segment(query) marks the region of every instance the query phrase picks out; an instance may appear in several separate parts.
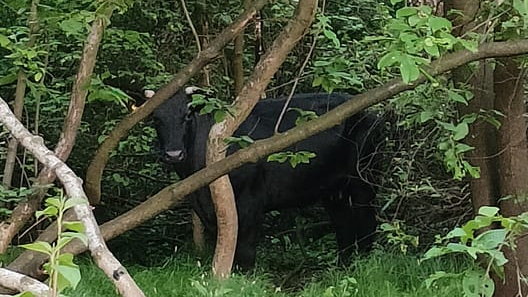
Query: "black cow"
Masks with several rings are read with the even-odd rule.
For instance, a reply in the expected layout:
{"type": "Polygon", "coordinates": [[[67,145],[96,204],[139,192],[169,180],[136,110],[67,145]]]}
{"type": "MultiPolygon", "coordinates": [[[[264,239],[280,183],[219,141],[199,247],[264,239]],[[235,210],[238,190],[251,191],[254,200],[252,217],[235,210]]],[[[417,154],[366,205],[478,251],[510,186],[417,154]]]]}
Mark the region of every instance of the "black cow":
{"type": "MultiPolygon", "coordinates": [[[[321,199],[335,227],[341,257],[355,245],[361,250],[367,250],[371,245],[376,226],[375,211],[371,203],[375,197],[375,193],[371,185],[360,178],[360,160],[369,159],[376,148],[378,116],[367,113],[360,113],[348,119],[342,124],[304,140],[287,149],[293,152],[303,150],[315,153],[316,157],[310,160],[310,164],[302,164],[293,169],[288,163],[269,162],[262,160],[253,164],[247,164],[233,171],[229,175],[235,192],[239,223],[239,230],[235,261],[241,268],[254,266],[257,239],[265,213],[274,210],[308,205],[321,199]]],[[[213,121],[210,115],[201,115],[195,110],[188,107],[190,98],[183,92],[179,92],[156,109],[153,114],[160,144],[163,162],[174,164],[179,174],[185,177],[203,168],[205,164],[206,141],[213,121]]],[[[272,136],[278,116],[285,102],[285,98],[261,100],[235,133],[238,136],[247,135],[254,139],[262,139],[272,136]]],[[[351,95],[314,93],[294,95],[290,106],[304,110],[311,110],[320,115],[349,99],[351,95]]],[[[204,224],[206,230],[214,231],[216,227],[216,219],[209,191],[206,187],[195,192],[191,198],[192,206],[204,224]]],[[[280,124],[279,132],[285,131],[295,126],[298,111],[289,110],[280,124]]],[[[227,153],[231,153],[238,148],[231,147],[227,153]]]]}

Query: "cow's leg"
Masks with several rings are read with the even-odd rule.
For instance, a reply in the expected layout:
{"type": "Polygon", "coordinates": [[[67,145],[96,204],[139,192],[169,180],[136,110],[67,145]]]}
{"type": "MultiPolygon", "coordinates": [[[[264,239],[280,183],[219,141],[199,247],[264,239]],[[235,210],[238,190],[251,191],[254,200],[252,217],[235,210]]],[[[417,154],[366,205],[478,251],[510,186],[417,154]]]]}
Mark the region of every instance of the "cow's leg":
{"type": "MultiPolygon", "coordinates": [[[[239,220],[239,227],[235,257],[235,265],[243,270],[247,270],[253,268],[255,264],[256,254],[256,248],[263,220],[263,209],[259,207],[257,201],[250,199],[245,200],[239,200],[237,205],[239,220]]],[[[254,198],[256,196],[245,196],[254,198]]]]}
{"type": "Polygon", "coordinates": [[[336,237],[339,249],[339,258],[341,262],[349,258],[355,247],[360,251],[366,251],[370,249],[374,238],[374,234],[377,226],[375,209],[372,204],[375,197],[375,193],[370,185],[357,181],[350,181],[346,188],[330,199],[325,200],[325,207],[330,217],[336,232],[336,237]]]}
{"type": "Polygon", "coordinates": [[[256,227],[254,230],[247,230],[250,228],[239,229],[236,251],[235,256],[235,265],[243,270],[247,270],[253,268],[255,264],[256,256],[256,249],[258,234],[259,233],[256,227]]]}

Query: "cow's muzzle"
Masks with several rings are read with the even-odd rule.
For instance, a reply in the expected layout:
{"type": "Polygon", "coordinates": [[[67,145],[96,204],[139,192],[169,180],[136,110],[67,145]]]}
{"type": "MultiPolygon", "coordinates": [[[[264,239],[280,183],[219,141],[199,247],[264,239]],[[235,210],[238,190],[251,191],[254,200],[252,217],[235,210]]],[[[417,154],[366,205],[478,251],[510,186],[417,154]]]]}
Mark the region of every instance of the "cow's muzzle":
{"type": "Polygon", "coordinates": [[[163,156],[163,161],[167,163],[175,163],[183,161],[185,159],[185,155],[184,151],[180,150],[176,150],[174,151],[166,151],[163,156]]]}

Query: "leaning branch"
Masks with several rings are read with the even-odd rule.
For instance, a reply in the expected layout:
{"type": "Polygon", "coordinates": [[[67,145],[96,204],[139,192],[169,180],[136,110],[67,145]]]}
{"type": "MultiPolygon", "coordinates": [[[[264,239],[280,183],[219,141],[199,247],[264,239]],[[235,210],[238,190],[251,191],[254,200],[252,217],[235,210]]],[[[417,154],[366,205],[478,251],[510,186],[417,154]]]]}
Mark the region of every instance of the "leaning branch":
{"type": "MultiPolygon", "coordinates": [[[[110,221],[105,223],[101,227],[101,232],[106,241],[136,227],[160,213],[171,208],[182,201],[184,197],[246,163],[254,162],[270,154],[281,150],[311,136],[337,125],[345,119],[366,108],[389,98],[401,92],[412,89],[427,80],[422,76],[411,84],[406,84],[400,79],[394,79],[381,86],[359,95],[314,120],[298,126],[284,133],[265,139],[257,141],[249,147],[238,151],[222,160],[211,165],[197,172],[183,180],[167,187],[133,209],[110,221]]],[[[481,45],[476,53],[465,50],[449,54],[432,63],[429,71],[429,75],[438,75],[474,61],[490,58],[528,54],[528,40],[488,43],[481,45]]],[[[46,258],[33,252],[26,251],[17,260],[17,268],[21,270],[30,263],[35,264],[44,262],[46,258]]],[[[76,254],[84,251],[85,247],[78,242],[73,242],[64,250],[76,254]]]]}
{"type": "Polygon", "coordinates": [[[89,166],[86,173],[86,191],[92,204],[99,204],[101,193],[101,182],[103,170],[107,163],[111,152],[128,132],[133,126],[145,118],[158,106],[174,94],[188,82],[190,78],[196,74],[206,65],[218,56],[227,43],[235,37],[246,25],[253,17],[268,1],[266,0],[256,0],[253,5],[244,11],[238,18],[238,19],[225,29],[211,42],[207,48],[202,51],[166,85],[156,92],[156,94],[134,112],[125,117],[112,131],[98,149],[89,166]]]}
{"type": "Polygon", "coordinates": [[[88,247],[91,252],[92,256],[97,264],[113,282],[122,296],[144,297],[144,295],[123,266],[119,262],[108,249],[99,229],[98,225],[88,203],[86,195],[82,187],[82,180],[60,159],[51,151],[46,148],[41,137],[32,135],[20,122],[11,111],[8,105],[0,97],[0,121],[23,146],[28,150],[43,164],[52,171],[59,178],[65,189],[69,197],[74,197],[86,200],[86,204],[78,205],[74,206],[74,211],[78,219],[83,223],[88,240],[88,247]]]}

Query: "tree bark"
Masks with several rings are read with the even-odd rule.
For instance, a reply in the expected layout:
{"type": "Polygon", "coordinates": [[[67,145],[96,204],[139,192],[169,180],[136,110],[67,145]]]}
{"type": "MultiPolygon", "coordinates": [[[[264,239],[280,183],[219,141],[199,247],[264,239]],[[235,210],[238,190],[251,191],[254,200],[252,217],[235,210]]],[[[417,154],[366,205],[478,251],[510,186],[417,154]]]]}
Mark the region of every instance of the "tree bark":
{"type": "MultiPolygon", "coordinates": [[[[109,240],[121,234],[138,226],[149,219],[179,203],[184,197],[246,163],[255,162],[262,158],[292,145],[297,142],[337,125],[345,119],[366,108],[389,98],[401,92],[413,89],[427,79],[421,75],[418,80],[410,84],[406,84],[400,79],[394,79],[381,86],[359,95],[321,116],[313,120],[267,139],[259,140],[247,148],[240,150],[176,183],[165,188],[135,208],[106,223],[101,226],[101,232],[105,240],[109,240]]],[[[519,55],[528,53],[528,41],[523,40],[504,42],[495,42],[481,45],[475,53],[464,50],[449,54],[432,63],[429,69],[428,74],[434,76],[449,71],[473,61],[488,58],[519,55]]],[[[27,274],[26,267],[38,267],[38,262],[42,263],[46,259],[40,255],[27,251],[15,260],[16,266],[10,264],[7,268],[27,274]]],[[[77,241],[64,248],[66,252],[79,253],[85,250],[77,241]]]]}
{"type": "Polygon", "coordinates": [[[69,197],[80,198],[85,200],[85,204],[76,205],[72,208],[76,214],[78,219],[83,223],[88,241],[88,246],[92,256],[97,264],[114,284],[122,296],[139,297],[145,296],[125,269],[113,255],[109,250],[104,240],[101,235],[98,225],[92,212],[82,186],[82,180],[58,157],[44,146],[44,142],[41,137],[32,135],[16,118],[11,112],[7,104],[0,97],[0,120],[13,136],[43,164],[58,176],[69,197]]]}
{"type": "Polygon", "coordinates": [[[225,29],[210,43],[209,47],[204,50],[199,54],[171,80],[172,81],[163,87],[150,99],[133,113],[125,117],[112,131],[97,150],[87,170],[86,177],[86,192],[92,204],[98,204],[101,196],[101,183],[102,173],[108,161],[110,153],[133,126],[146,117],[157,107],[187,83],[191,77],[198,73],[201,69],[219,55],[223,47],[239,33],[244,28],[247,23],[268,1],[266,0],[256,0],[251,7],[246,10],[229,26],[225,29]]]}
{"type": "Polygon", "coordinates": [[[4,268],[0,268],[0,285],[14,291],[21,292],[29,292],[33,293],[36,297],[48,297],[50,292],[49,288],[47,285],[25,275],[15,272],[9,270],[4,268]]]}
{"type": "MultiPolygon", "coordinates": [[[[496,109],[504,114],[498,134],[498,148],[500,192],[500,203],[501,211],[504,216],[515,216],[528,211],[528,143],[526,137],[527,126],[525,116],[524,94],[525,70],[521,70],[518,62],[511,58],[499,59],[494,73],[496,98],[495,103],[496,109]]],[[[528,292],[528,288],[523,278],[528,276],[528,237],[523,233],[516,242],[516,247],[505,247],[505,255],[509,261],[505,266],[505,282],[498,282],[495,297],[525,296],[528,292]]]]}
{"type": "MultiPolygon", "coordinates": [[[[471,125],[468,137],[464,141],[475,149],[467,154],[471,164],[480,168],[480,178],[470,178],[471,197],[474,213],[476,213],[481,206],[486,206],[497,205],[496,200],[498,196],[497,171],[496,156],[496,128],[486,121],[479,118],[476,122],[471,125]]],[[[459,104],[459,111],[461,115],[468,114],[478,114],[483,110],[494,110],[493,71],[492,67],[488,61],[484,60],[479,62],[478,67],[473,67],[465,65],[453,71],[453,78],[455,85],[463,88],[468,85],[471,86],[474,97],[467,105],[459,104]]],[[[468,1],[445,1],[446,9],[455,9],[461,11],[463,15],[457,14],[453,20],[454,26],[453,34],[460,36],[470,31],[475,30],[475,27],[478,23],[476,19],[480,6],[480,0],[470,0],[468,1]]],[[[481,33],[488,29],[485,25],[476,29],[481,33]]]]}
{"type": "MultiPolygon", "coordinates": [[[[95,66],[96,58],[100,42],[104,31],[106,19],[109,19],[113,10],[113,6],[94,20],[84,48],[78,72],[72,90],[68,112],[65,119],[61,136],[55,149],[55,154],[63,161],[67,159],[73,147],[84,109],[85,100],[88,89],[85,87],[90,84],[91,75],[95,66]]],[[[4,253],[15,235],[25,224],[31,217],[38,207],[46,192],[45,188],[38,185],[46,185],[51,183],[55,180],[56,176],[52,168],[44,168],[38,175],[35,189],[35,193],[28,197],[28,201],[20,203],[13,211],[8,221],[0,223],[0,253],[4,253]]]]}

